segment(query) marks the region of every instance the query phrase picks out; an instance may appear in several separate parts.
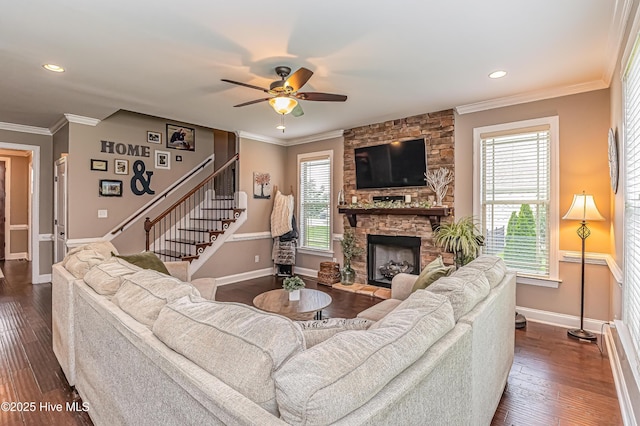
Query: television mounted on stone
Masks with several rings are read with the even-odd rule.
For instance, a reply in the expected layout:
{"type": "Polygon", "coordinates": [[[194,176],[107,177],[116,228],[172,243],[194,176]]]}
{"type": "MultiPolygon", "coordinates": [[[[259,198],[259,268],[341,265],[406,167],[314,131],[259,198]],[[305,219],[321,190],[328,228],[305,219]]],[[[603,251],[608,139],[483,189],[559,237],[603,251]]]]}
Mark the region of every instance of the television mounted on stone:
{"type": "Polygon", "coordinates": [[[356,183],[357,189],[393,188],[404,187],[426,186],[425,176],[424,174],[427,170],[425,139],[411,140],[364,147],[355,149],[356,183]]]}

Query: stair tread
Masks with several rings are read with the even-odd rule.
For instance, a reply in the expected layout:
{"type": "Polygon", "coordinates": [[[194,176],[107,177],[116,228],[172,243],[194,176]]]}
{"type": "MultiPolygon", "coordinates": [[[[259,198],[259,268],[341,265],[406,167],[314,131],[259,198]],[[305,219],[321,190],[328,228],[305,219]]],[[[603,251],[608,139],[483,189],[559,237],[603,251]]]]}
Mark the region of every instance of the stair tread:
{"type": "Polygon", "coordinates": [[[220,218],[216,219],[208,218],[190,218],[190,220],[199,221],[208,221],[212,222],[221,221],[229,221],[234,222],[238,219],[232,218],[220,218]]]}
{"type": "Polygon", "coordinates": [[[204,207],[200,210],[213,211],[232,211],[230,210],[239,211],[243,211],[247,210],[243,208],[229,207],[204,207]]]}
{"type": "Polygon", "coordinates": [[[169,238],[164,241],[170,242],[184,244],[198,245],[199,244],[206,244],[208,245],[212,243],[205,241],[198,241],[190,239],[179,238],[175,238],[173,239],[169,238]]]}
{"type": "Polygon", "coordinates": [[[157,254],[168,257],[179,259],[187,260],[192,259],[196,259],[200,256],[182,253],[177,251],[169,250],[159,250],[153,252],[157,254]]]}
{"type": "Polygon", "coordinates": [[[219,233],[221,234],[225,232],[224,231],[220,230],[214,230],[206,228],[178,228],[178,230],[192,232],[198,232],[219,233]]]}

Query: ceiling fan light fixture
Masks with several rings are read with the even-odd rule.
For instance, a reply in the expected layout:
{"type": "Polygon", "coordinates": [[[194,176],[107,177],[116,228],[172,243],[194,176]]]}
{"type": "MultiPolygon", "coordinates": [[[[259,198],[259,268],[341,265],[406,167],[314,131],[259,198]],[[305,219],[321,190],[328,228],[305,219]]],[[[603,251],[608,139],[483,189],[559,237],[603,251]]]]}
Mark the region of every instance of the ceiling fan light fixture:
{"type": "Polygon", "coordinates": [[[42,65],[44,69],[54,72],[61,73],[65,71],[66,70],[62,67],[58,65],[52,64],[47,63],[42,65]]]}
{"type": "Polygon", "coordinates": [[[277,96],[269,100],[269,103],[278,114],[288,114],[296,107],[298,103],[296,99],[285,96],[277,96]]]}
{"type": "Polygon", "coordinates": [[[501,78],[507,75],[507,72],[503,70],[498,70],[489,74],[489,77],[493,79],[496,79],[501,78]]]}

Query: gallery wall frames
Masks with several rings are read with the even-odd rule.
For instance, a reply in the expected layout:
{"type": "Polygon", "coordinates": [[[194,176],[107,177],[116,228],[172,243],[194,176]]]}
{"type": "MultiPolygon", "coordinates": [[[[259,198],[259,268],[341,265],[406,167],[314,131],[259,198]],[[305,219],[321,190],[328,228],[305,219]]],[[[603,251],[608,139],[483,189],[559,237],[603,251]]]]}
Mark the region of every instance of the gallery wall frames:
{"type": "Polygon", "coordinates": [[[91,163],[90,170],[95,171],[108,171],[108,162],[105,160],[91,159],[91,163]]]}
{"type": "Polygon", "coordinates": [[[123,192],[123,182],[120,180],[99,180],[99,195],[106,197],[121,197],[123,192]]]}
{"type": "Polygon", "coordinates": [[[166,127],[167,148],[191,151],[195,151],[195,129],[183,126],[171,124],[167,124],[166,127]]]}

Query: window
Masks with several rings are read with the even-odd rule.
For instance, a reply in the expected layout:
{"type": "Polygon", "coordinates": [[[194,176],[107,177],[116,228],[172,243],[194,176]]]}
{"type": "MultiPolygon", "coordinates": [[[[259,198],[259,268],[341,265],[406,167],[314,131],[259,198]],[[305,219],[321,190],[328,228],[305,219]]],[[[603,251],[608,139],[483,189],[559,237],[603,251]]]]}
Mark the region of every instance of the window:
{"type": "Polygon", "coordinates": [[[332,193],[331,189],[332,169],[332,151],[327,151],[298,155],[299,202],[300,244],[301,248],[306,249],[324,251],[331,251],[332,247],[331,230],[331,205],[332,193]]]}
{"type": "Polygon", "coordinates": [[[558,218],[557,195],[557,152],[558,116],[474,129],[474,213],[485,236],[484,253],[502,257],[509,268],[518,272],[518,282],[557,287],[557,234],[558,218]],[[556,281],[551,284],[544,281],[556,281]]]}
{"type": "Polygon", "coordinates": [[[634,374],[636,378],[640,377],[640,364],[637,359],[640,354],[640,110],[640,56],[638,52],[638,42],[632,52],[623,79],[624,103],[624,199],[625,203],[624,214],[624,256],[623,319],[629,333],[633,348],[625,349],[631,364],[635,364],[634,374]]]}

